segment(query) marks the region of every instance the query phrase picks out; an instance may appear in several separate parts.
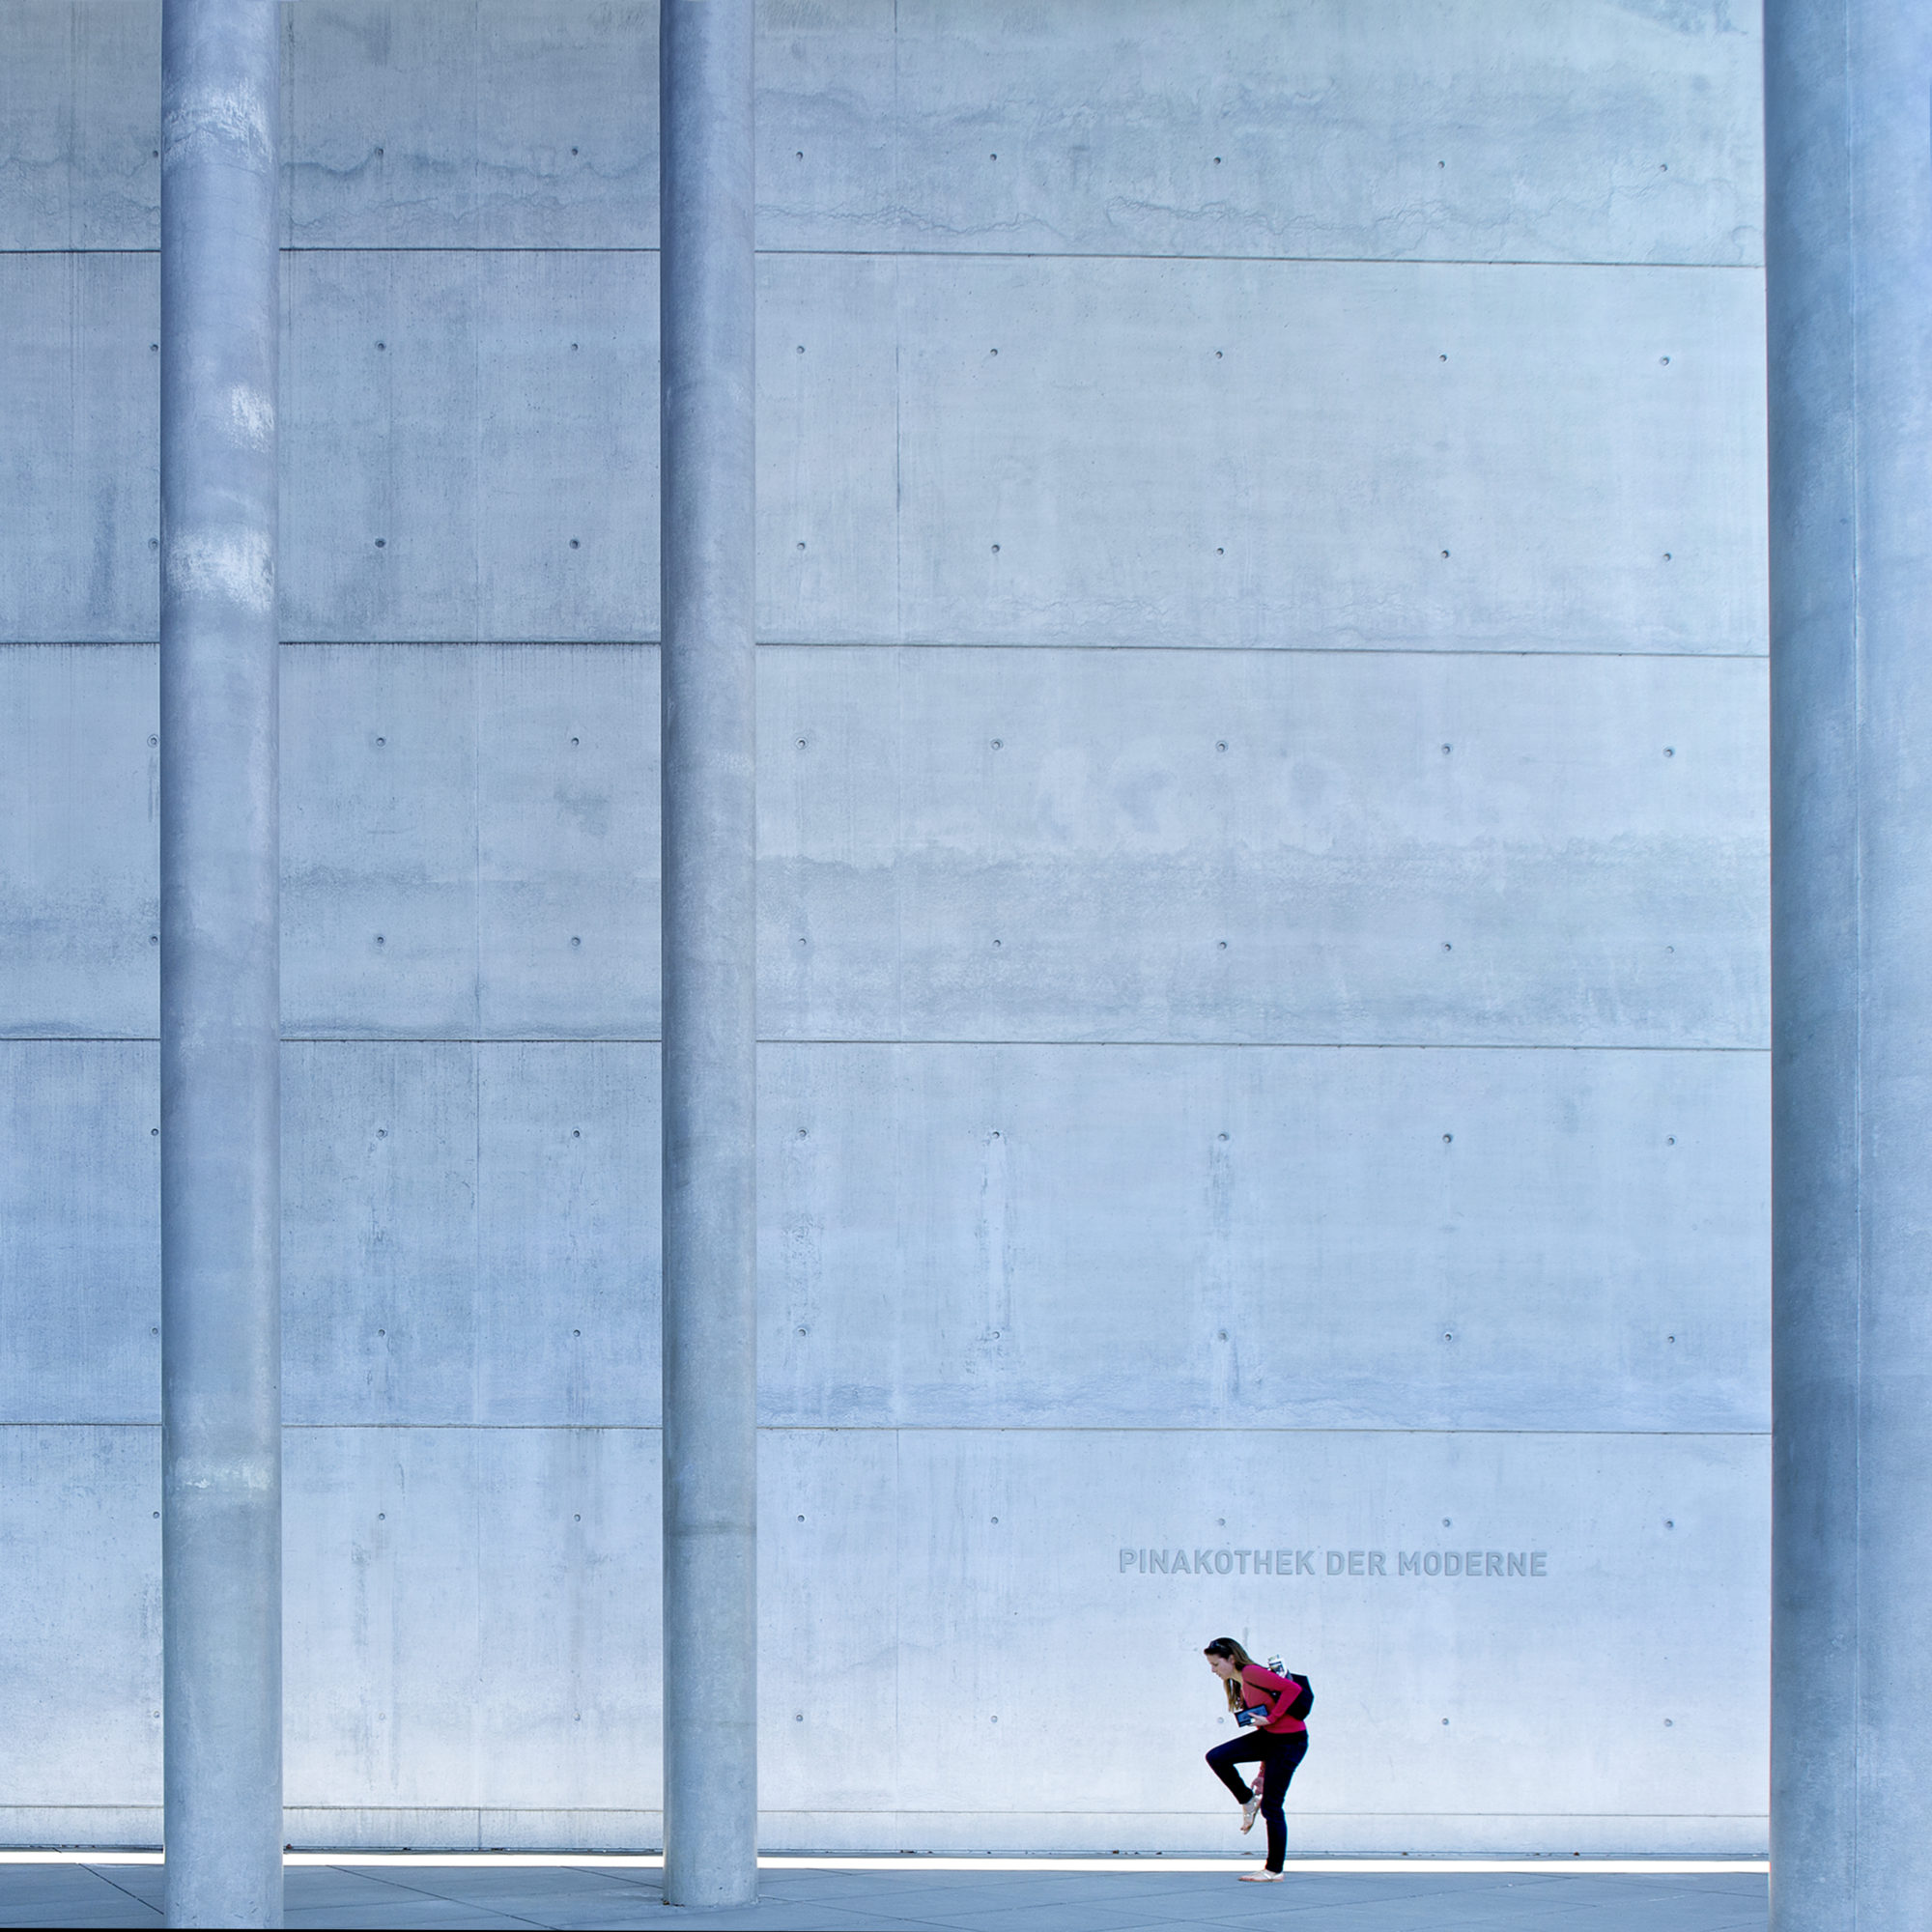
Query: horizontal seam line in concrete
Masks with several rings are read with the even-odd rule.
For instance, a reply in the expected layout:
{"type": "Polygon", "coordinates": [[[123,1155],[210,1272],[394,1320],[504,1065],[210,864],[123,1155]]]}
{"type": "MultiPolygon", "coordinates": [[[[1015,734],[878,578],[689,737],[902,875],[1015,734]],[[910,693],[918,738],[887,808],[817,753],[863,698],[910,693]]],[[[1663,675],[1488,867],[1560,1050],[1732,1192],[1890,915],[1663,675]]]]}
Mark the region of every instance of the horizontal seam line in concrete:
{"type": "MultiPolygon", "coordinates": [[[[1746,1440],[1770,1439],[1770,1429],[1550,1429],[1464,1426],[1281,1425],[1171,1425],[1020,1423],[906,1424],[758,1423],[759,1434],[990,1435],[1201,1435],[1209,1434],[1334,1436],[1432,1435],[1459,1438],[1469,1436],[1746,1440]]],[[[283,1432],[346,1432],[593,1433],[656,1435],[662,1425],[558,1421],[550,1423],[353,1421],[283,1422],[283,1432]]],[[[159,1420],[0,1418],[0,1429],[159,1429],[159,1420]]]]}
{"type": "Polygon", "coordinates": [[[1640,270],[1703,273],[1711,271],[1763,273],[1762,262],[1700,262],[1664,263],[1597,258],[1362,256],[1313,253],[1062,250],[918,248],[761,247],[759,255],[894,260],[900,258],[990,261],[1009,260],[1270,264],[1320,266],[1364,266],[1421,269],[1437,267],[1640,270]]]}
{"type": "MultiPolygon", "coordinates": [[[[1763,274],[1762,262],[1660,262],[1591,258],[1378,256],[1241,252],[1210,253],[1138,251],[917,248],[758,247],[758,257],[890,260],[1200,263],[1410,268],[1531,268],[1763,274]]],[[[540,244],[494,242],[401,243],[283,242],[282,254],[559,255],[658,256],[659,245],[639,243],[540,244]]],[[[160,254],[158,244],[134,246],[0,246],[0,257],[84,256],[152,257],[160,254]]]]}
{"type": "MultiPolygon", "coordinates": [[[[761,1813],[781,1818],[836,1818],[839,1816],[870,1816],[885,1809],[904,1818],[950,1818],[960,1812],[975,1818],[1036,1818],[1045,1816],[1081,1818],[1221,1818],[1224,1812],[1212,1806],[1145,1810],[1107,1804],[1090,1812],[1064,1806],[1015,1806],[1009,1810],[967,1810],[961,1806],[924,1806],[921,1804],[758,1804],[761,1813]]],[[[652,1816],[662,1808],[656,1804],[308,1804],[291,1800],[288,1808],[301,1812],[430,1812],[439,1816],[461,1816],[466,1812],[497,1812],[501,1814],[566,1812],[572,1816],[625,1818],[652,1816]]],[[[1755,1823],[1765,1812],[1624,1812],[1620,1810],[1548,1810],[1475,1812],[1449,1810],[1373,1810],[1367,1806],[1316,1810],[1298,1804],[1295,1818],[1742,1818],[1755,1823]]],[[[125,1804],[104,1801],[96,1804],[0,1804],[0,1815],[14,1810],[138,1810],[157,1813],[161,1806],[150,1799],[125,1804]]],[[[1750,1858],[1750,1853],[1662,1851],[1652,1854],[1657,1860],[1750,1858]]],[[[1121,1860],[1121,1870],[1132,1870],[1144,1862],[1152,1867],[1160,1853],[1131,1853],[1121,1860]]],[[[897,1853],[906,1860],[906,1870],[913,1870],[921,1858],[960,1859],[973,1853],[897,1853]]],[[[1468,1853],[1420,1853],[1415,1857],[1463,1857],[1480,1860],[1518,1855],[1472,1850],[1468,1853]]],[[[320,1844],[316,1851],[349,1861],[355,1860],[360,1848],[320,1844]]],[[[1543,1853],[1557,1869],[1569,1864],[1568,1853],[1543,1853]]],[[[1363,1859],[1382,1859],[1391,1855],[1373,1850],[1355,1854],[1363,1859]]],[[[582,1847],[567,1847],[561,1858],[576,1852],[582,1857],[596,1857],[582,1847]]],[[[1178,1859],[1197,1859],[1205,1854],[1184,1850],[1172,1855],[1178,1859]]],[[[881,1857],[881,1853],[846,1853],[845,1858],[881,1857]]],[[[1105,1857],[1105,1853],[1076,1853],[1075,1857],[1105,1857]]],[[[1226,1857],[1233,1863],[1241,1854],[1230,1850],[1226,1857]]],[[[433,1857],[433,1853],[412,1853],[412,1857],[433,1857]]],[[[1001,1853],[983,1853],[982,1857],[1001,1857],[1001,1853]]],[[[1038,1857],[1056,1857],[1051,1853],[1039,1853],[1038,1857]]],[[[1219,1857],[1219,1853],[1206,1853],[1206,1857],[1219,1857]]],[[[16,1847],[28,1852],[38,1847],[16,1847]]],[[[452,1850],[452,1858],[465,1856],[452,1850]]],[[[159,1847],[128,1847],[146,1850],[159,1847]]]]}
{"type": "MultiPolygon", "coordinates": [[[[292,1801],[287,1808],[307,1813],[417,1812],[445,1815],[484,1812],[503,1814],[566,1812],[571,1815],[618,1816],[654,1815],[660,1805],[610,1806],[585,1804],[541,1805],[493,1804],[341,1805],[292,1801]]],[[[1298,1806],[1296,1816],[1352,1817],[1356,1816],[1602,1818],[1703,1818],[1757,1820],[1767,1815],[1763,1811],[1728,1812],[1677,1811],[1655,1813],[1617,1811],[1532,1811],[1378,1810],[1365,1807],[1321,1809],[1298,1806]]],[[[870,1815],[875,1809],[888,1809],[900,1816],[952,1816],[962,1808],[894,1805],[879,1807],[760,1805],[761,1812],[771,1815],[870,1815]]],[[[163,1806],[156,1801],[0,1804],[0,1816],[11,1811],[62,1811],[88,1812],[111,1809],[159,1813],[163,1806]]],[[[1223,1817],[1220,1808],[1147,1810],[1110,1806],[1094,1813],[1067,1811],[1064,1815],[1177,1816],[1223,1817]]],[[[973,1854],[946,1853],[873,1854],[857,1853],[825,1855],[872,1858],[896,1856],[906,1859],[905,1870],[917,1869],[915,1861],[926,1857],[958,1858],[973,1854]]],[[[1164,1855],[1157,1853],[1137,1853],[1122,1856],[1122,1870],[1152,1869],[1164,1855]]],[[[1751,1854],[1662,1852],[1652,1856],[1673,1862],[1695,1857],[1722,1861],[1751,1854]]],[[[317,1847],[317,1852],[353,1861],[363,1848],[317,1847]]],[[[980,1816],[1038,1815],[1038,1808],[967,1813],[980,1816]]],[[[1461,1856],[1483,1861],[1498,1855],[1479,1852],[1459,1855],[1415,1854],[1424,1859],[1461,1856]]],[[[597,1853],[578,1846],[551,1856],[579,1856],[595,1859],[597,1853]]],[[[1568,1855],[1544,1853],[1555,1869],[1567,1866],[1568,1855]]],[[[1173,1857],[1191,1859],[1218,1854],[1174,1853],[1173,1857]]],[[[1390,1854],[1365,1853],[1353,1856],[1380,1859],[1390,1854]]],[[[6,1849],[30,1852],[42,1848],[24,1847],[6,1849]]],[[[1226,1855],[1232,1862],[1240,1855],[1231,1851],[1226,1855]]],[[[159,1847],[127,1847],[150,1852],[159,1847]]],[[[412,1857],[434,1856],[430,1853],[412,1853],[412,1857]]],[[[83,1848],[106,1852],[106,1846],[83,1848]]],[[[451,1857],[469,1856],[451,1850],[451,1857]]],[[[1057,1856],[1049,1853],[1037,1855],[1045,1858],[1057,1856]]]]}
{"type": "MultiPolygon", "coordinates": [[[[1575,1812],[1564,1810],[1523,1811],[1463,1811],[1449,1809],[1378,1810],[1366,1807],[1318,1809],[1299,1804],[1295,1810],[1296,1817],[1359,1817],[1366,1816],[1465,1817],[1607,1818],[1694,1818],[1762,1820],[1765,1811],[1726,1812],[1673,1811],[1654,1813],[1603,1810],[1575,1812]]],[[[895,1814],[904,1816],[932,1816],[970,1815],[989,1817],[1049,1815],[1089,1816],[1179,1816],[1219,1818],[1225,1815],[1219,1807],[1206,1806],[1161,1810],[1097,1806],[1091,1810],[1054,1806],[1013,1807],[1009,1810],[974,1810],[969,1807],[910,1806],[895,1804],[889,1807],[895,1814]]],[[[874,1807],[818,1806],[761,1806],[760,1812],[769,1815],[866,1815],[874,1807]]],[[[1747,1854],[1662,1852],[1650,1856],[1674,1862],[1684,1859],[1702,1857],[1725,1861],[1747,1854]]],[[[1123,1855],[1121,1869],[1129,1870],[1153,1865],[1159,1854],[1123,1855]]],[[[1484,1860],[1503,1855],[1476,1851],[1463,1854],[1415,1854],[1419,1858],[1442,1860],[1458,1857],[1484,1860]]],[[[1231,1863],[1239,1860],[1239,1851],[1231,1850],[1225,1854],[1176,1853],[1171,1856],[1184,1858],[1226,1856],[1231,1863]]],[[[1563,1869],[1569,1863],[1569,1854],[1542,1854],[1555,1869],[1563,1869]]],[[[942,1857],[966,1857],[974,1854],[941,1853],[925,1854],[902,1854],[908,1861],[907,1869],[914,1868],[912,1861],[923,1856],[942,1857]]],[[[300,1806],[304,1809],[387,1809],[404,1807],[300,1806]]],[[[569,1806],[549,1808],[593,1811],[601,1807],[569,1806]]],[[[1355,1856],[1381,1859],[1390,1854],[1364,1853],[1355,1856]]],[[[484,1806],[483,1809],[513,1809],[521,1807],[484,1806]]],[[[611,1807],[617,1816],[629,1814],[611,1807]]],[[[655,1807],[637,1807],[647,1812],[655,1807]]]]}
{"type": "MultiPolygon", "coordinates": [[[[1443,1042],[1286,1040],[983,1038],[759,1037],[759,1046],[956,1048],[963,1047],[1120,1050],[1517,1053],[1622,1053],[1766,1056],[1771,1046],[1613,1044],[1556,1042],[1443,1042]]],[[[283,1043],[380,1046],[398,1044],[478,1045],[616,1045],[662,1044],[658,1036],[423,1036],[283,1034],[283,1043]]],[[[158,1035],[0,1034],[0,1046],[49,1044],[155,1044],[158,1035]]]]}
{"type": "Polygon", "coordinates": [[[1179,658],[1219,655],[1321,656],[1339,658],[1392,657],[1493,659],[1498,657],[1576,660],[1764,661],[1769,649],[1609,649],[1598,647],[1449,646],[1385,644],[1346,645],[1285,643],[1224,644],[1220,643],[1180,644],[1130,642],[1007,641],[953,641],[921,639],[891,640],[844,640],[775,638],[758,640],[762,649],[814,649],[944,651],[1117,652],[1160,653],[1179,658]]]}
{"type": "MultiPolygon", "coordinates": [[[[1747,650],[1566,647],[1390,645],[1248,644],[1027,641],[950,641],[920,639],[886,640],[775,638],[756,640],[760,649],[830,650],[987,651],[1166,654],[1180,659],[1221,655],[1462,659],[1529,658],[1579,661],[1766,662],[1769,648],[1747,650]]],[[[283,639],[284,649],[657,649],[662,643],[658,636],[596,639],[283,639]]],[[[0,639],[0,649],[156,649],[156,639],[0,639]]]]}
{"type": "Polygon", "coordinates": [[[1771,1046],[1718,1045],[1617,1044],[1556,1042],[1412,1041],[1149,1039],[968,1038],[904,1037],[893,1038],[792,1037],[760,1037],[759,1045],[789,1046],[960,1046],[1194,1050],[1204,1048],[1248,1051],[1295,1050],[1403,1052],[1643,1053],[1767,1055],[1771,1046]]]}

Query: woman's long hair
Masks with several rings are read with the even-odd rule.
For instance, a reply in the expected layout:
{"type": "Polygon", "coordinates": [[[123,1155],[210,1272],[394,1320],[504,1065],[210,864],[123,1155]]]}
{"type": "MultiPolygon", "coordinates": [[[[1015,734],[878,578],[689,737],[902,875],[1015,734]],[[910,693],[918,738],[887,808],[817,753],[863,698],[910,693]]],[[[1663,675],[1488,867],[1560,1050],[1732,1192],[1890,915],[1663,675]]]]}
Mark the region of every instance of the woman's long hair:
{"type": "MultiPolygon", "coordinates": [[[[1233,1661],[1240,1671],[1256,1662],[1239,1643],[1231,1637],[1214,1638],[1204,1649],[1204,1656],[1233,1661]]],[[[1230,1712],[1238,1713],[1243,1707],[1243,1685],[1239,1675],[1224,1681],[1230,1712]]]]}

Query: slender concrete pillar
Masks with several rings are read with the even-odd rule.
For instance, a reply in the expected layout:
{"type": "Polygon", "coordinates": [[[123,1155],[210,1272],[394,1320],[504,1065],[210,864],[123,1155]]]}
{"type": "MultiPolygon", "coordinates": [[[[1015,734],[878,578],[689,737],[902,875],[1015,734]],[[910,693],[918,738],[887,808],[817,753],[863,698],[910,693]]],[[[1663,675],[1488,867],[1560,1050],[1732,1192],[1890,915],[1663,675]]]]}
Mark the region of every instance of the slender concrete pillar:
{"type": "Polygon", "coordinates": [[[162,1425],[165,1894],[170,1925],[270,1926],[282,1923],[277,628],[276,624],[279,11],[273,0],[165,0],[162,11],[160,696],[162,1425]]]}
{"type": "Polygon", "coordinates": [[[1781,1932],[1864,1932],[1931,1923],[1932,1620],[1926,1605],[1932,1568],[1932,10],[1918,0],[1769,0],[1765,18],[1771,478],[1774,987],[1774,1296],[1773,1923],[1781,1932]]]}
{"type": "Polygon", "coordinates": [[[666,1899],[677,1906],[749,1903],[756,1893],[755,1467],[755,1087],[753,0],[664,0],[661,9],[661,200],[663,1011],[663,1441],[666,1899]]]}

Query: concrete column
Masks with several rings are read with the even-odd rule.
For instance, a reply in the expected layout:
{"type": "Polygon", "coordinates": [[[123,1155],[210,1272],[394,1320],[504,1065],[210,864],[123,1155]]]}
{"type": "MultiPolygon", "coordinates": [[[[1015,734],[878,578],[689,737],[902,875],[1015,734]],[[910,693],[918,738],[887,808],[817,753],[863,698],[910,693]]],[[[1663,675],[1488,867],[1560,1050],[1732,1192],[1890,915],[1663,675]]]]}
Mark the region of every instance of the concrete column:
{"type": "Polygon", "coordinates": [[[273,0],[165,0],[162,12],[160,696],[162,1448],[165,1890],[170,1925],[270,1926],[282,1923],[277,625],[276,621],[279,11],[273,0]]]}
{"type": "Polygon", "coordinates": [[[1765,18],[1771,478],[1774,983],[1774,1299],[1773,1924],[1782,1932],[1921,1925],[1932,1916],[1932,1841],[1923,1825],[1932,1780],[1932,1623],[1925,1606],[1932,1558],[1932,9],[1907,0],[1769,0],[1765,18]]]}
{"type": "Polygon", "coordinates": [[[718,1907],[752,1902],[756,1892],[755,1470],[755,956],[753,0],[664,0],[661,9],[661,201],[663,1012],[663,1440],[666,1896],[673,1905],[718,1907]]]}

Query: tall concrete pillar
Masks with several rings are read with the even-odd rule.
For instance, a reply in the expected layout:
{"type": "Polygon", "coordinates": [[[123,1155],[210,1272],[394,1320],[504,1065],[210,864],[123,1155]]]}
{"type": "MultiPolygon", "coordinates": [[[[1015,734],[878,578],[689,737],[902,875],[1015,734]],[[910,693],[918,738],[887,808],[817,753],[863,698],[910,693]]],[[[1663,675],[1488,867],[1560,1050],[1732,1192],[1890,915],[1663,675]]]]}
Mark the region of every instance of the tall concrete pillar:
{"type": "Polygon", "coordinates": [[[755,1465],[755,1085],[753,0],[664,0],[661,9],[661,199],[663,1017],[663,1442],[666,1898],[675,1905],[718,1907],[751,1902],[756,1892],[755,1465]]]}
{"type": "Polygon", "coordinates": [[[1923,1822],[1932,1780],[1932,1617],[1926,1611],[1932,1566],[1932,10],[1917,0],[1768,0],[1765,22],[1771,469],[1774,989],[1774,1299],[1773,1922],[1779,1932],[1846,1932],[1932,1921],[1932,1840],[1923,1822]]]}
{"type": "Polygon", "coordinates": [[[277,624],[276,620],[279,11],[273,0],[165,0],[162,12],[160,693],[162,1454],[165,1894],[169,1924],[269,1927],[282,1922],[277,624]]]}

